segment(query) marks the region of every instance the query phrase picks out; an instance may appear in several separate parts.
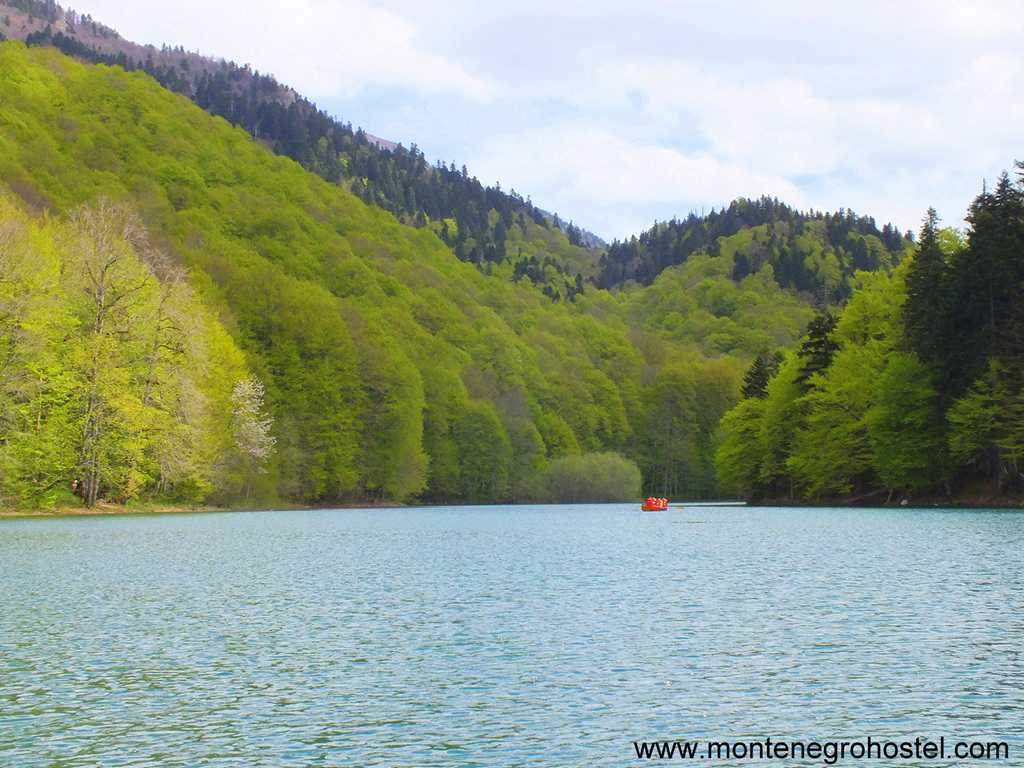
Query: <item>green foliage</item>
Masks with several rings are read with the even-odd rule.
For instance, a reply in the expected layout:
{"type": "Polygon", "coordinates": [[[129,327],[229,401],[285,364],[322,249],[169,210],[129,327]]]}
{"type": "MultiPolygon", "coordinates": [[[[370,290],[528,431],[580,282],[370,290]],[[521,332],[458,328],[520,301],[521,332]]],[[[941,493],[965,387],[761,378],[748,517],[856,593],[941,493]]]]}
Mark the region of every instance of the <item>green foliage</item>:
{"type": "Polygon", "coordinates": [[[723,417],[720,426],[721,435],[715,456],[715,464],[719,486],[726,493],[748,496],[754,495],[761,486],[760,473],[763,451],[761,440],[764,420],[765,403],[762,398],[751,397],[743,400],[723,417]]]}
{"type": "Polygon", "coordinates": [[[478,501],[507,501],[510,493],[510,467],[512,459],[512,445],[504,426],[493,407],[489,404],[476,401],[469,401],[455,426],[455,436],[459,449],[460,498],[478,501]]]}
{"type": "Polygon", "coordinates": [[[889,358],[885,371],[878,381],[873,404],[867,416],[868,433],[872,449],[875,472],[888,488],[915,491],[934,487],[945,474],[945,436],[937,392],[933,382],[933,372],[912,354],[896,353],[889,358]]]}
{"type": "Polygon", "coordinates": [[[904,313],[905,337],[909,347],[917,352],[921,359],[933,364],[940,364],[945,358],[946,352],[944,348],[948,334],[939,331],[934,325],[937,319],[947,317],[950,311],[947,273],[948,267],[947,256],[941,244],[937,212],[930,207],[920,233],[919,244],[907,277],[907,299],[904,313]]]}
{"type": "Polygon", "coordinates": [[[922,230],[922,246],[908,277],[907,336],[908,348],[937,369],[937,384],[946,404],[963,394],[988,368],[992,357],[1011,367],[1024,352],[1019,338],[1022,319],[1021,298],[1024,294],[1024,188],[1004,173],[993,191],[986,190],[974,200],[967,217],[971,225],[965,241],[952,232],[937,229],[937,221],[931,212],[922,230]]]}
{"type": "Polygon", "coordinates": [[[510,469],[511,494],[514,500],[521,500],[529,498],[531,490],[537,478],[545,472],[548,464],[545,442],[535,424],[530,419],[516,418],[511,421],[508,429],[513,457],[510,469]]]}
{"type": "Polygon", "coordinates": [[[679,363],[665,366],[643,392],[640,401],[636,432],[632,440],[633,450],[645,478],[645,492],[668,497],[701,497],[713,495],[716,489],[714,462],[715,436],[719,421],[723,415],[738,399],[740,378],[737,366],[729,360],[713,360],[687,364],[679,363]]]}
{"type": "Polygon", "coordinates": [[[816,498],[875,492],[878,488],[915,493],[948,490],[987,475],[996,494],[1024,484],[1024,213],[1024,191],[1004,174],[993,193],[983,192],[971,207],[971,227],[965,240],[952,230],[939,230],[935,211],[929,210],[916,253],[890,274],[859,273],[860,286],[836,322],[827,316],[813,322],[797,356],[784,363],[766,387],[763,404],[758,399],[760,388],[752,385],[746,399],[723,419],[717,461],[719,479],[727,487],[753,494],[781,495],[788,484],[803,497],[816,498]]]}
{"type": "Polygon", "coordinates": [[[240,352],[191,290],[184,275],[151,246],[141,224],[129,208],[100,199],[96,207],[75,209],[65,221],[33,220],[0,197],[0,345],[4,360],[0,379],[0,504],[45,507],[72,501],[72,487],[89,506],[101,498],[124,502],[145,496],[196,502],[229,483],[225,469],[235,456],[229,421],[232,385],[246,373],[240,352]]]}
{"type": "Polygon", "coordinates": [[[777,370],[784,356],[777,352],[772,356],[765,352],[761,352],[754,360],[744,377],[742,392],[743,398],[762,398],[766,397],[768,381],[777,370]]]}
{"type": "MultiPolygon", "coordinates": [[[[586,267],[584,253],[536,211],[480,199],[464,217],[431,212],[426,226],[412,227],[262,146],[246,134],[163,89],[142,73],[77,63],[55,51],[5,42],[0,49],[0,176],[18,203],[5,205],[0,221],[34,234],[18,238],[9,275],[23,275],[5,288],[0,343],[5,361],[0,460],[6,497],[20,503],[53,503],[75,478],[86,482],[88,493],[110,499],[173,496],[191,500],[265,498],[324,503],[365,499],[505,500],[531,494],[556,461],[585,453],[619,452],[642,466],[645,486],[663,495],[715,493],[714,440],[719,417],[738,400],[742,374],[760,351],[793,345],[814,313],[804,300],[779,285],[770,262],[735,280],[736,254],[700,254],[662,272],[650,287],[574,294],[574,302],[551,302],[557,274],[562,297],[586,267]],[[82,269],[69,269],[61,242],[98,240],[73,211],[102,210],[105,200],[118,211],[136,210],[140,221],[119,212],[117,286],[143,286],[99,328],[96,291],[87,290],[82,269]],[[234,385],[252,375],[266,388],[249,425],[271,419],[272,456],[261,456],[232,423],[234,385]],[[545,270],[544,253],[573,269],[546,273],[546,296],[525,273],[515,280],[513,258],[534,259],[545,270]],[[498,247],[503,238],[507,260],[488,260],[483,271],[452,256],[498,247]],[[66,349],[37,341],[37,337],[75,339],[66,349]],[[42,223],[28,223],[23,210],[50,213],[42,223]],[[439,234],[430,223],[453,219],[439,234]]],[[[794,423],[780,421],[795,405],[773,398],[774,378],[765,399],[767,461],[756,471],[761,484],[779,482],[794,423]]],[[[349,154],[347,168],[363,162],[349,154]]]]}
{"type": "Polygon", "coordinates": [[[667,267],[684,263],[701,253],[727,260],[734,280],[738,282],[769,265],[778,285],[811,294],[824,305],[849,298],[855,271],[889,269],[901,259],[910,241],[889,223],[878,229],[873,219],[841,210],[834,214],[801,213],[772,198],[763,197],[757,200],[738,199],[722,210],[657,224],[651,229],[625,242],[615,241],[601,259],[601,269],[596,281],[599,286],[609,288],[631,280],[648,285],[667,267]]]}
{"type": "Polygon", "coordinates": [[[371,335],[362,343],[359,370],[365,401],[362,410],[362,450],[358,465],[362,468],[362,495],[369,498],[402,499],[415,496],[425,490],[427,477],[427,458],[422,444],[425,397],[420,373],[389,334],[383,328],[371,335]]]}
{"type": "Polygon", "coordinates": [[[580,452],[579,444],[571,428],[559,414],[552,412],[547,412],[542,414],[538,421],[537,426],[545,446],[547,455],[553,459],[580,452]]]}
{"type": "Polygon", "coordinates": [[[839,318],[820,316],[809,326],[808,335],[798,353],[802,366],[798,382],[806,393],[800,400],[803,421],[795,435],[787,467],[796,486],[808,496],[841,495],[868,485],[871,480],[872,456],[868,438],[867,415],[874,401],[878,377],[884,372],[895,346],[899,343],[900,311],[903,301],[903,270],[899,269],[893,274],[865,273],[860,275],[860,288],[839,318]]]}
{"type": "Polygon", "coordinates": [[[949,446],[953,458],[962,464],[971,465],[982,464],[990,458],[989,453],[994,449],[999,432],[999,396],[1003,394],[999,388],[998,369],[994,369],[986,376],[981,377],[951,408],[947,416],[950,425],[949,446]]]}
{"type": "Polygon", "coordinates": [[[632,501],[638,498],[641,492],[641,473],[635,463],[615,453],[607,452],[567,456],[552,461],[538,479],[532,498],[543,502],[562,503],[632,501]]]}
{"type": "MultiPolygon", "coordinates": [[[[732,263],[728,257],[713,257],[697,254],[680,266],[666,268],[649,287],[631,286],[613,295],[617,312],[663,338],[690,346],[696,346],[707,356],[733,354],[751,358],[767,348],[789,347],[800,337],[814,313],[808,304],[775,283],[771,264],[735,283],[731,277],[732,263]]],[[[584,307],[596,309],[607,294],[587,294],[581,302],[584,307]]]]}
{"type": "Polygon", "coordinates": [[[770,493],[788,492],[791,484],[786,472],[786,463],[797,431],[805,417],[802,399],[803,391],[799,383],[801,368],[800,359],[792,353],[783,362],[767,387],[760,437],[762,452],[757,470],[758,486],[770,493]]]}
{"type": "MultiPolygon", "coordinates": [[[[309,501],[367,498],[508,498],[510,456],[488,479],[470,447],[479,409],[514,426],[518,450],[514,473],[539,472],[538,443],[526,422],[552,424],[551,452],[576,451],[580,439],[595,447],[620,444],[628,429],[618,383],[599,370],[607,361],[588,352],[594,322],[568,307],[555,307],[539,292],[485,277],[452,259],[444,244],[424,230],[413,230],[299,169],[163,91],[141,75],[76,64],[50,51],[5,45],[0,85],[8,111],[0,130],[0,142],[15,148],[0,157],[0,171],[27,204],[67,209],[103,194],[135,200],[146,222],[178,261],[193,267],[195,284],[226,322],[266,388],[266,404],[274,418],[275,459],[257,481],[284,498],[309,501]],[[527,339],[542,333],[552,344],[540,360],[527,339]],[[573,415],[579,438],[555,416],[555,409],[573,415]],[[62,151],[72,124],[77,138],[62,151]],[[469,406],[469,386],[479,402],[469,406]]],[[[486,420],[503,457],[509,439],[505,426],[486,420]]],[[[613,331],[609,345],[628,349],[624,328],[613,331]]],[[[642,365],[624,374],[636,381],[642,365]]]]}
{"type": "Polygon", "coordinates": [[[678,497],[695,468],[696,458],[697,407],[694,372],[689,366],[675,365],[662,370],[651,387],[646,391],[642,405],[643,418],[637,437],[637,453],[644,476],[648,480],[646,491],[669,497],[678,497]]]}
{"type": "Polygon", "coordinates": [[[870,390],[873,359],[869,351],[861,347],[852,347],[838,354],[827,375],[812,381],[812,389],[800,400],[805,419],[794,435],[790,456],[785,463],[790,476],[801,491],[810,498],[847,493],[863,481],[863,476],[871,466],[871,455],[867,438],[866,415],[870,402],[870,390]]]}
{"type": "Polygon", "coordinates": [[[954,459],[969,467],[978,469],[993,478],[996,490],[1001,490],[1007,481],[1018,482],[1023,479],[1021,472],[1024,467],[1024,377],[1019,359],[1012,368],[998,359],[991,359],[987,370],[950,409],[947,416],[949,424],[949,448],[954,459]]]}
{"type": "Polygon", "coordinates": [[[800,347],[798,354],[802,361],[802,367],[799,381],[806,386],[812,377],[825,371],[831,363],[837,349],[838,345],[833,336],[837,321],[834,315],[827,312],[819,315],[812,320],[807,329],[807,335],[800,347]]]}

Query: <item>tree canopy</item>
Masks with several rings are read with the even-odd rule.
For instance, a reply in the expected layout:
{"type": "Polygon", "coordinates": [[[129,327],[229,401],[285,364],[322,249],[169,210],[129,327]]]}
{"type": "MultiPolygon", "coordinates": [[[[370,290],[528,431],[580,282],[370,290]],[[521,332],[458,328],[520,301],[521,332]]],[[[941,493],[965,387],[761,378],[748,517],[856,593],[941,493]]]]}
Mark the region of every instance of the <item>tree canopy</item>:
{"type": "MultiPolygon", "coordinates": [[[[459,258],[459,222],[444,218],[442,227],[416,226],[267,148],[248,134],[161,87],[145,73],[77,62],[53,49],[0,44],[0,173],[4,215],[19,231],[62,232],[18,239],[26,261],[46,265],[41,253],[53,249],[62,281],[72,273],[59,259],[116,258],[115,288],[91,284],[64,291],[81,340],[70,345],[75,356],[62,358],[15,323],[0,343],[13,382],[0,410],[0,460],[5,468],[7,504],[52,503],[46,490],[82,482],[87,500],[170,496],[321,503],[375,499],[447,501],[535,498],[560,458],[616,453],[640,467],[642,488],[661,495],[709,495],[717,492],[714,462],[717,420],[739,399],[743,376],[756,356],[792,348],[815,313],[806,297],[780,284],[768,260],[737,277],[738,250],[726,238],[659,273],[650,285],[565,293],[553,283],[515,277],[519,262],[509,258],[478,265],[459,258]],[[25,378],[33,366],[49,366],[47,376],[70,387],[65,410],[49,412],[54,431],[31,432],[25,378]],[[73,237],[105,246],[58,255],[73,237]],[[49,451],[55,463],[40,476],[33,458],[49,451]],[[178,371],[179,390],[164,392],[164,371],[178,371]],[[185,319],[206,318],[203,332],[184,329],[185,319]],[[106,302],[131,287],[130,294],[111,313],[106,302]],[[188,355],[218,355],[226,370],[188,355]],[[222,420],[203,420],[211,402],[222,420]]],[[[521,242],[528,269],[553,267],[529,249],[532,235],[553,230],[527,218],[504,227],[507,243],[521,242]]],[[[33,274],[9,289],[12,306],[47,307],[50,278],[33,274]]],[[[773,410],[774,378],[765,385],[765,413],[773,410]]],[[[500,232],[503,212],[492,206],[486,218],[500,232]]]]}
{"type": "Polygon", "coordinates": [[[820,316],[811,323],[798,353],[790,357],[762,390],[758,383],[762,369],[752,370],[745,399],[723,418],[716,467],[722,484],[750,495],[816,498],[885,493],[949,493],[987,483],[989,496],[1024,489],[1024,186],[1004,173],[992,190],[983,190],[970,207],[966,237],[955,231],[939,229],[937,212],[928,210],[913,255],[891,273],[857,274],[858,288],[838,319],[820,316]],[[775,417],[785,413],[785,425],[775,417]]]}

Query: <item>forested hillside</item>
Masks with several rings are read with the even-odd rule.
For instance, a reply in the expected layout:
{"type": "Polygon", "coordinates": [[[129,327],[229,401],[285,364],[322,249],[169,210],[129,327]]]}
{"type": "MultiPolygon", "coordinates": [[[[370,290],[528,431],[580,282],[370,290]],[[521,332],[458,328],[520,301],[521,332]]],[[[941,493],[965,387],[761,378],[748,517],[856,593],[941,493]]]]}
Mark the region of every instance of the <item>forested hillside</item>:
{"type": "Polygon", "coordinates": [[[738,280],[770,263],[779,286],[806,293],[823,306],[849,299],[854,273],[858,270],[887,270],[899,261],[911,240],[888,223],[879,229],[872,218],[859,216],[850,211],[831,213],[802,213],[770,197],[757,200],[736,200],[722,210],[699,216],[692,214],[685,219],[666,222],[624,242],[615,241],[601,258],[596,284],[607,288],[632,280],[647,285],[667,267],[683,263],[697,252],[734,255],[734,278],[738,280]]]}
{"type": "Polygon", "coordinates": [[[181,93],[212,114],[224,117],[276,151],[332,182],[342,184],[361,199],[392,213],[408,224],[431,228],[449,244],[458,257],[490,272],[498,265],[539,285],[551,299],[572,299],[595,271],[597,256],[592,247],[601,243],[594,236],[543,211],[513,191],[485,185],[453,163],[430,164],[415,144],[408,147],[384,141],[331,117],[290,88],[246,66],[205,57],[178,48],[143,46],[122,39],[115,31],[88,17],[64,10],[52,0],[8,0],[0,6],[0,32],[31,45],[51,45],[84,61],[117,65],[129,71],[144,70],[168,89],[181,93]]]}
{"type": "Polygon", "coordinates": [[[0,5],[11,10],[1,18],[9,35],[33,45],[51,45],[79,59],[146,71],[165,87],[185,95],[207,111],[241,127],[280,154],[288,156],[324,178],[343,185],[366,202],[389,211],[408,224],[433,229],[460,259],[474,263],[483,271],[534,283],[552,300],[573,299],[592,283],[608,289],[633,281],[648,284],[667,267],[682,264],[695,252],[718,254],[720,247],[736,254],[733,278],[737,280],[771,262],[779,285],[803,292],[806,300],[825,305],[849,298],[852,275],[858,269],[887,269],[898,260],[908,241],[892,224],[877,228],[873,219],[844,211],[832,214],[799,212],[773,199],[737,200],[722,210],[656,225],[650,231],[608,247],[596,236],[543,211],[515,192],[481,184],[463,165],[428,162],[415,143],[408,148],[377,138],[331,117],[290,88],[253,69],[174,48],[136,45],[92,18],[64,10],[52,0],[8,0],[0,5]]]}
{"type": "MultiPolygon", "coordinates": [[[[244,485],[235,479],[168,480],[142,447],[132,454],[130,483],[121,461],[140,432],[109,430],[109,458],[100,463],[99,495],[115,499],[155,496],[205,498],[220,492],[309,503],[375,499],[472,500],[558,498],[580,472],[622,479],[618,490],[630,496],[628,462],[617,475],[607,467],[610,451],[637,462],[650,492],[700,495],[714,492],[713,435],[719,418],[739,397],[741,372],[757,350],[793,344],[811,313],[806,304],[776,285],[768,266],[736,283],[732,257],[703,255],[663,273],[653,286],[617,292],[588,291],[574,302],[553,302],[533,286],[488,274],[461,260],[429,229],[410,227],[254,141],[247,133],[209,115],[141,73],[79,63],[55,50],[0,44],[0,178],[12,196],[5,215],[26,231],[75,228],[76,211],[126,206],[149,234],[132,258],[145,265],[149,247],[188,273],[189,297],[225,329],[244,357],[203,397],[222,404],[227,390],[247,380],[248,402],[265,385],[264,408],[242,407],[252,427],[234,435],[231,422],[210,425],[211,439],[226,457],[246,444],[254,463],[244,485]]],[[[55,470],[44,483],[30,458],[46,450],[42,435],[61,400],[45,379],[37,391],[6,381],[1,392],[0,454],[6,468],[0,490],[9,505],[43,498],[42,488],[68,486],[93,465],[82,439],[86,426],[67,450],[74,461],[55,470]]],[[[15,312],[3,344],[24,361],[37,353],[30,320],[15,312]]],[[[125,352],[124,377],[137,389],[145,362],[125,352]]],[[[72,306],[84,303],[81,284],[65,285],[72,306]]],[[[31,292],[32,280],[9,288],[9,300],[31,292]]],[[[159,444],[161,433],[145,429],[145,445],[159,444]]],[[[136,407],[120,401],[104,406],[112,413],[136,407]]],[[[150,267],[152,290],[159,292],[160,271],[150,267]]],[[[30,249],[46,248],[42,239],[27,237],[30,249]]],[[[188,371],[201,364],[174,358],[188,371]]]]}
{"type": "Polygon", "coordinates": [[[1024,492],[1024,186],[1004,174],[993,191],[984,190],[971,205],[966,240],[956,230],[940,229],[935,211],[929,211],[913,256],[892,273],[858,274],[859,288],[839,317],[821,316],[799,348],[781,362],[760,360],[747,376],[746,398],[724,417],[717,466],[722,485],[736,492],[762,497],[828,498],[945,495],[952,493],[976,499],[1024,492]]]}

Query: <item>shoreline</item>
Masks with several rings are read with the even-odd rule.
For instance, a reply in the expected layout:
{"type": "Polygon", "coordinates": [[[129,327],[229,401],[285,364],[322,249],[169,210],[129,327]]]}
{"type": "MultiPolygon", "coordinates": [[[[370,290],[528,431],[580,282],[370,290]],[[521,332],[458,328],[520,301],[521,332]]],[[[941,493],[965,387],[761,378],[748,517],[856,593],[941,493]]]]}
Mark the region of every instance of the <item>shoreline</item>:
{"type": "Polygon", "coordinates": [[[147,515],[193,513],[204,513],[242,511],[224,507],[159,505],[147,506],[126,506],[102,503],[93,508],[81,507],[62,507],[53,509],[35,510],[0,509],[0,519],[18,519],[76,517],[99,517],[121,515],[147,515]]]}
{"type": "Polygon", "coordinates": [[[0,508],[0,520],[9,519],[35,519],[69,517],[102,517],[123,515],[128,516],[178,514],[231,513],[333,509],[399,508],[407,506],[397,502],[340,503],[323,505],[300,505],[284,502],[271,506],[245,507],[222,507],[206,505],[168,505],[160,504],[131,506],[100,502],[94,508],[82,507],[61,507],[53,509],[35,510],[24,510],[0,508]]]}
{"type": "Polygon", "coordinates": [[[1024,497],[924,497],[913,499],[895,499],[888,501],[874,501],[870,498],[845,498],[823,499],[811,501],[788,499],[759,499],[747,501],[748,506],[776,507],[841,508],[915,509],[953,509],[974,510],[991,509],[1024,510],[1024,497]]]}
{"type": "MultiPolygon", "coordinates": [[[[256,512],[349,509],[391,509],[421,506],[425,508],[441,506],[475,506],[471,502],[452,505],[427,504],[416,505],[380,501],[374,502],[309,505],[280,504],[262,507],[237,507],[158,505],[125,506],[101,502],[95,508],[77,507],[64,507],[48,510],[24,510],[0,509],[0,521],[8,519],[40,519],[70,517],[93,517],[256,512]]],[[[809,501],[782,499],[760,499],[747,501],[747,507],[847,508],[984,510],[991,509],[1024,511],[1024,498],[1009,498],[969,498],[949,499],[927,498],[909,500],[905,505],[897,501],[878,503],[855,499],[828,499],[809,501]]],[[[537,506],[529,503],[509,503],[501,506],[537,506]]],[[[672,505],[686,508],[687,502],[678,502],[672,505]]],[[[627,502],[603,502],[608,503],[631,503],[627,502]]]]}

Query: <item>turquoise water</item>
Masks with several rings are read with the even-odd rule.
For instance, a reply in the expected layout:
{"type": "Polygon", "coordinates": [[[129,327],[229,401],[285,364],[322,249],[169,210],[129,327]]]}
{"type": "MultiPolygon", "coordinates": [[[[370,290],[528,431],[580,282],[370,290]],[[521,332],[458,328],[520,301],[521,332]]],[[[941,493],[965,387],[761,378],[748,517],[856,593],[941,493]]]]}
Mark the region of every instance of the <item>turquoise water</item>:
{"type": "Polygon", "coordinates": [[[642,513],[634,506],[496,507],[321,511],[0,521],[0,766],[521,766],[637,766],[631,741],[645,739],[992,737],[1011,742],[1011,764],[1024,765],[1024,513],[980,511],[728,508],[642,513]]]}

